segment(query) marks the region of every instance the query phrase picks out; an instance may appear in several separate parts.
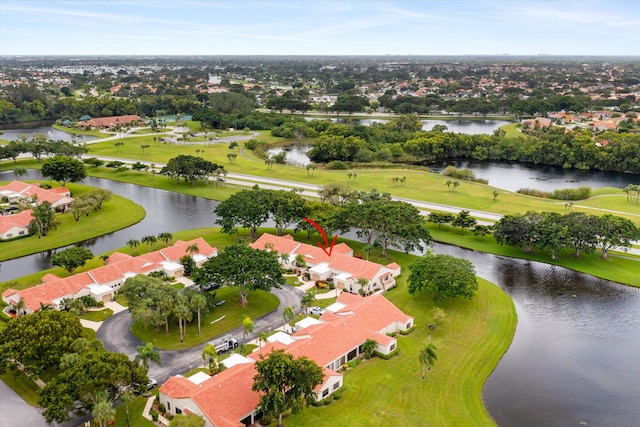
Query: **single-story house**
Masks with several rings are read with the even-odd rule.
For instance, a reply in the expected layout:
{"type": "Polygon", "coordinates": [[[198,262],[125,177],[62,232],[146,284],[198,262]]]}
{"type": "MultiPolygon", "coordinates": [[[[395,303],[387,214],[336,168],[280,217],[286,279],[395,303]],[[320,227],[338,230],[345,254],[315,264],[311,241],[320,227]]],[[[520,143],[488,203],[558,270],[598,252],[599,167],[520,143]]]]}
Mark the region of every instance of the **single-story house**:
{"type": "Polygon", "coordinates": [[[9,202],[32,201],[35,203],[40,203],[44,201],[48,201],[56,211],[64,212],[74,200],[71,196],[71,192],[65,187],[59,187],[48,189],[41,188],[38,183],[27,183],[15,180],[7,184],[0,187],[0,199],[6,197],[9,202]]]}
{"type": "Polygon", "coordinates": [[[33,219],[31,209],[27,209],[16,214],[6,215],[0,215],[0,240],[4,240],[28,234],[30,221],[33,219]]]}
{"type": "Polygon", "coordinates": [[[170,414],[191,413],[204,417],[206,427],[241,427],[253,423],[259,411],[260,393],[251,390],[256,372],[254,364],[262,356],[267,357],[270,352],[276,349],[283,349],[296,357],[307,356],[323,368],[323,381],[314,389],[318,402],[343,386],[343,365],[361,355],[365,341],[372,338],[376,343],[376,350],[384,354],[389,354],[397,349],[397,340],[386,333],[405,331],[414,326],[414,318],[406,315],[380,294],[365,297],[343,293],[338,298],[337,302],[328,308],[319,320],[306,318],[296,324],[296,332],[291,335],[279,332],[271,336],[263,347],[246,357],[235,355],[224,362],[228,369],[212,377],[204,378],[200,374],[187,378],[179,375],[172,377],[159,388],[159,399],[170,414]]]}
{"type": "Polygon", "coordinates": [[[82,126],[100,129],[105,129],[110,128],[116,126],[123,126],[128,125],[134,123],[144,123],[144,119],[137,115],[126,115],[122,116],[118,116],[95,118],[91,118],[87,119],[81,118],[77,125],[82,126]]]}
{"type": "Polygon", "coordinates": [[[17,309],[19,304],[23,307],[19,310],[15,310],[20,314],[32,313],[39,310],[42,305],[49,305],[59,310],[62,299],[75,299],[88,295],[99,301],[112,301],[115,292],[123,285],[127,278],[156,271],[163,271],[168,274],[178,277],[182,276],[182,266],[178,260],[183,256],[189,253],[189,249],[197,246],[200,263],[204,262],[201,258],[209,258],[218,254],[217,249],[212,247],[202,237],[187,242],[179,240],[169,247],[135,257],[130,255],[116,252],[109,256],[106,261],[106,265],[64,278],[51,274],[44,276],[40,285],[18,291],[10,288],[2,294],[3,301],[17,309]],[[173,269],[175,265],[180,265],[180,270],[173,269]],[[167,265],[172,267],[167,271],[167,265]]]}
{"type": "Polygon", "coordinates": [[[353,251],[348,245],[341,243],[334,246],[331,252],[331,256],[327,255],[325,251],[319,247],[297,242],[289,235],[279,236],[266,233],[249,246],[255,249],[278,251],[280,262],[286,268],[295,268],[300,271],[300,267],[296,265],[296,259],[300,254],[306,263],[306,271],[312,280],[318,280],[325,281],[331,278],[338,289],[354,293],[364,292],[369,293],[381,290],[385,291],[395,286],[395,279],[401,272],[400,266],[395,263],[385,266],[353,256],[353,251]],[[363,287],[360,283],[360,279],[366,279],[367,283],[363,287]]]}

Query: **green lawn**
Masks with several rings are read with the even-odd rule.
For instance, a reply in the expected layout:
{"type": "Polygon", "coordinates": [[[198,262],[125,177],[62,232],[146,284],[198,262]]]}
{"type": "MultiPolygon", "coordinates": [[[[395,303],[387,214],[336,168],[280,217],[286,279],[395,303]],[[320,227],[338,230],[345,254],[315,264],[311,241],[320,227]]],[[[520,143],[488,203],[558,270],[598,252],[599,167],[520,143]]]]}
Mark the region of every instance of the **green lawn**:
{"type": "MultiPolygon", "coordinates": [[[[171,321],[169,335],[164,335],[164,329],[160,330],[148,329],[139,323],[134,323],[132,330],[135,336],[145,342],[152,342],[157,349],[175,350],[188,348],[205,343],[213,338],[242,325],[242,320],[246,317],[256,319],[277,309],[279,302],[277,297],[267,292],[261,291],[253,291],[248,295],[249,304],[245,307],[241,306],[237,290],[230,288],[222,288],[216,291],[216,301],[225,300],[226,302],[220,306],[215,308],[207,315],[202,317],[202,334],[197,336],[197,321],[196,317],[187,327],[187,335],[180,344],[177,321],[171,321]]],[[[234,337],[240,341],[242,337],[234,337]]]]}
{"type": "MultiPolygon", "coordinates": [[[[115,231],[125,228],[142,220],[145,216],[145,211],[141,206],[128,199],[119,196],[113,195],[111,200],[104,203],[100,211],[90,213],[89,217],[81,217],[77,223],[69,213],[57,215],[61,223],[56,230],[52,230],[48,235],[41,238],[34,236],[13,241],[5,242],[0,241],[0,261],[6,260],[61,247],[100,236],[115,231]]],[[[93,187],[80,184],[68,184],[67,186],[75,197],[93,189],[93,187]]]]}
{"type": "Polygon", "coordinates": [[[82,320],[83,319],[96,322],[100,322],[105,320],[112,315],[113,315],[113,311],[109,308],[103,308],[102,310],[88,311],[79,316],[82,320]]]}
{"type": "Polygon", "coordinates": [[[4,381],[7,385],[25,400],[31,406],[37,407],[38,394],[37,393],[39,389],[35,382],[30,379],[26,376],[22,374],[15,374],[12,372],[5,372],[4,374],[0,374],[0,380],[4,381]]]}
{"type": "MultiPolygon", "coordinates": [[[[387,293],[387,297],[403,311],[415,317],[416,329],[408,336],[398,336],[400,354],[388,361],[374,358],[345,373],[345,391],[341,399],[326,407],[305,409],[302,413],[286,419],[286,426],[333,426],[338,418],[342,425],[367,426],[395,425],[422,426],[481,426],[494,424],[484,407],[481,397],[484,382],[508,347],[515,331],[516,317],[514,305],[507,295],[496,286],[480,279],[479,294],[472,300],[457,300],[439,304],[447,314],[445,325],[433,333],[432,341],[437,347],[438,360],[425,381],[421,381],[421,367],[417,356],[428,341],[426,324],[433,302],[424,295],[410,296],[406,289],[406,272],[399,280],[399,287],[387,293]]],[[[413,257],[395,253],[390,256],[405,269],[413,257]]]]}

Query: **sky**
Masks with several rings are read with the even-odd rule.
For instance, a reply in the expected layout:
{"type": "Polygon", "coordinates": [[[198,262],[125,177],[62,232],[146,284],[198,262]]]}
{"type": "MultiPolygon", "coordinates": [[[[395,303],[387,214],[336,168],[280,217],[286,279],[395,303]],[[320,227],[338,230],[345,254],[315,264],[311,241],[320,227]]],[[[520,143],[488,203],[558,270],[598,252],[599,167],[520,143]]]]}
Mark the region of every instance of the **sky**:
{"type": "Polygon", "coordinates": [[[0,55],[357,55],[625,55],[640,56],[640,0],[492,0],[264,0],[0,0],[0,55]]]}

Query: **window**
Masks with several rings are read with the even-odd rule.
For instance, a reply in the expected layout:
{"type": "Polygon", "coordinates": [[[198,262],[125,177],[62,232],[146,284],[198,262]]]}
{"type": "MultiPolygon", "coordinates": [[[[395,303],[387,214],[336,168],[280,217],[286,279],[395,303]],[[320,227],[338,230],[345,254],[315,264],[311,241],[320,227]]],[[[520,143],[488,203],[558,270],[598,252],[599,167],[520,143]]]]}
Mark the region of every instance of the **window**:
{"type": "Polygon", "coordinates": [[[390,351],[394,351],[396,347],[396,344],[392,344],[390,348],[390,351]]]}
{"type": "Polygon", "coordinates": [[[26,233],[24,231],[20,231],[19,234],[19,235],[23,235],[26,233]]]}
{"type": "Polygon", "coordinates": [[[166,405],[167,411],[171,412],[170,411],[171,409],[170,405],[170,403],[168,400],[166,405]]]}
{"type": "Polygon", "coordinates": [[[340,384],[341,383],[337,382],[333,385],[333,390],[335,390],[339,388],[340,384]]]}
{"type": "Polygon", "coordinates": [[[322,393],[322,397],[324,398],[325,397],[329,394],[329,389],[324,389],[322,393]]]}
{"type": "Polygon", "coordinates": [[[11,234],[7,234],[7,238],[9,238],[13,237],[13,234],[9,233],[11,234]]]}
{"type": "Polygon", "coordinates": [[[176,407],[175,410],[176,414],[182,414],[182,410],[181,409],[176,407]]]}
{"type": "Polygon", "coordinates": [[[410,329],[411,327],[411,323],[407,323],[406,328],[406,329],[410,329]]]}

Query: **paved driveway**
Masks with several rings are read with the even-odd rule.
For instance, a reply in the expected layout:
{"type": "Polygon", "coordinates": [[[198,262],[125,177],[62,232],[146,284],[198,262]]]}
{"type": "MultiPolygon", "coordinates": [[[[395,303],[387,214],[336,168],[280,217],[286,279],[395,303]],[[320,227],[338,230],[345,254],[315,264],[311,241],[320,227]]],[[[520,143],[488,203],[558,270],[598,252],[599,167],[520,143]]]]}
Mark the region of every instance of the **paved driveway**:
{"type": "Polygon", "coordinates": [[[38,409],[35,408],[28,404],[18,395],[2,381],[0,381],[0,427],[45,427],[49,426],[45,421],[38,409]]]}
{"type": "MultiPolygon", "coordinates": [[[[136,356],[136,347],[144,344],[131,333],[132,320],[128,311],[123,311],[108,318],[98,330],[96,337],[104,342],[104,347],[109,350],[126,354],[132,359],[136,356]]],[[[183,373],[196,367],[202,366],[202,350],[205,344],[202,344],[185,350],[173,351],[160,350],[162,365],[158,366],[152,362],[149,371],[149,377],[157,379],[159,384],[164,383],[170,376],[183,373]]],[[[271,291],[281,300],[278,308],[273,312],[254,320],[254,333],[247,337],[248,341],[257,338],[260,332],[274,330],[283,325],[282,315],[284,307],[292,306],[295,312],[299,312],[301,308],[300,302],[303,292],[291,286],[287,285],[280,289],[275,289],[271,291]]],[[[242,326],[228,332],[240,340],[243,336],[242,326]]]]}

